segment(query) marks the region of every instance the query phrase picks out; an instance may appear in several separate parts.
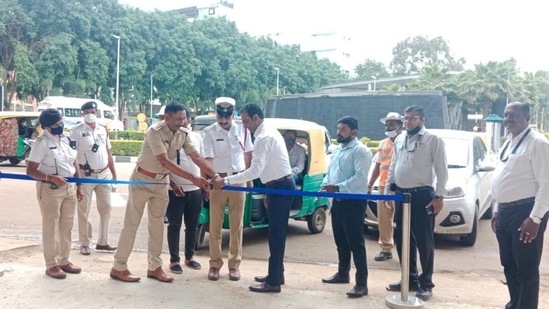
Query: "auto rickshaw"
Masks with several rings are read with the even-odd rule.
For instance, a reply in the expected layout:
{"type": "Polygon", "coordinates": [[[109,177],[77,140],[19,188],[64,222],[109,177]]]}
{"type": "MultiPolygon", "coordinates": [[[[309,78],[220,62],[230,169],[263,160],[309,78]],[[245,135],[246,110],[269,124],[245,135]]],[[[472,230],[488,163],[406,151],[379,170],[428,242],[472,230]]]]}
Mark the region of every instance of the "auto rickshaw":
{"type": "Polygon", "coordinates": [[[17,165],[28,157],[33,139],[39,134],[41,130],[38,119],[40,115],[40,112],[29,112],[19,111],[11,112],[8,111],[4,112],[0,112],[0,162],[7,160],[13,165],[17,165]]]}
{"type": "MultiPolygon", "coordinates": [[[[313,122],[293,119],[265,118],[265,124],[278,129],[282,135],[287,130],[295,130],[297,134],[297,143],[306,150],[306,158],[304,170],[297,185],[297,190],[318,192],[327,170],[327,155],[331,145],[331,140],[326,128],[313,122]]],[[[327,218],[326,213],[330,206],[330,199],[323,197],[295,196],[289,218],[299,221],[306,221],[311,234],[321,233],[324,229],[327,218]]],[[[267,214],[264,204],[264,195],[247,192],[243,215],[243,228],[265,228],[269,226],[267,214]]],[[[197,248],[203,247],[205,234],[208,230],[209,216],[208,203],[204,203],[199,220],[199,230],[197,242],[197,248]]],[[[224,216],[223,229],[229,229],[229,218],[228,207],[226,207],[224,216]]],[[[265,187],[257,178],[254,182],[254,187],[265,187]]]]}

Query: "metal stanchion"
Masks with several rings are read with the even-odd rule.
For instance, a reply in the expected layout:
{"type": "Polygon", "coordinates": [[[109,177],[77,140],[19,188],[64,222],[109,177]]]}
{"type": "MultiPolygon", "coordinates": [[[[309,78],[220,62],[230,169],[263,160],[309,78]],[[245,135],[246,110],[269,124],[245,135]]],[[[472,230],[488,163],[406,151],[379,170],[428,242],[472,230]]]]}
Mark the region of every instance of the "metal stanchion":
{"type": "Polygon", "coordinates": [[[401,259],[401,292],[399,296],[398,294],[386,296],[385,303],[387,307],[395,309],[406,308],[423,308],[423,301],[415,296],[409,296],[409,281],[410,237],[411,204],[411,193],[404,193],[405,198],[403,204],[402,234],[401,259]]]}

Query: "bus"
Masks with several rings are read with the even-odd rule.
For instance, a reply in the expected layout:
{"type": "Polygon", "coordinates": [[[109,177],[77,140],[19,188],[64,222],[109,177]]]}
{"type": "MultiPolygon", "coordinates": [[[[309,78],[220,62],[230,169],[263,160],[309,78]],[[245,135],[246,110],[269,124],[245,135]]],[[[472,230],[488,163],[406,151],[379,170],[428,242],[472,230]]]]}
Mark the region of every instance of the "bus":
{"type": "Polygon", "coordinates": [[[105,125],[109,131],[112,130],[124,130],[123,123],[117,119],[116,120],[114,109],[101,101],[96,99],[77,98],[60,96],[49,96],[39,102],[37,111],[40,112],[48,108],[55,108],[59,110],[63,117],[65,126],[69,129],[82,122],[82,114],[81,107],[84,103],[92,101],[97,104],[97,118],[98,123],[105,125]]]}

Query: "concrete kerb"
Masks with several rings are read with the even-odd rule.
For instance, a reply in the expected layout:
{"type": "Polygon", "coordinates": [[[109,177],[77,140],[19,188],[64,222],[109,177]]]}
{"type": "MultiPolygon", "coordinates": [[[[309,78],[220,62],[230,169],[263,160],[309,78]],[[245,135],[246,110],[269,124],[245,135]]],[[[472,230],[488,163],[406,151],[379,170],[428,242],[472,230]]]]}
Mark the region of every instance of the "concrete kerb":
{"type": "Polygon", "coordinates": [[[136,163],[137,161],[137,157],[133,156],[113,156],[114,162],[121,163],[136,163]]]}

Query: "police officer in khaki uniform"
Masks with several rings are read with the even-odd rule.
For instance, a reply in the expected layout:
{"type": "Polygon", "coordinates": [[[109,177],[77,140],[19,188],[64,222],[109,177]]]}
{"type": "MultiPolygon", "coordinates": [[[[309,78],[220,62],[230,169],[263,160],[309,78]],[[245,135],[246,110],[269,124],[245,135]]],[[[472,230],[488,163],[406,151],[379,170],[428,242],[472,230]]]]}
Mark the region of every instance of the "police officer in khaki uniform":
{"type": "Polygon", "coordinates": [[[142,148],[137,160],[136,167],[129,180],[137,182],[157,182],[157,185],[145,184],[130,185],[124,223],[120,237],[113,267],[109,275],[114,279],[129,282],[137,282],[141,278],[130,273],[127,266],[127,262],[132,250],[137,230],[146,204],[148,204],[148,229],[149,233],[148,252],[148,266],[147,277],[156,279],[162,282],[170,282],[174,279],[164,273],[160,256],[162,252],[163,238],[163,220],[169,200],[168,193],[169,176],[170,172],[190,180],[194,184],[206,190],[208,189],[208,180],[185,171],[173,162],[179,149],[183,149],[201,169],[206,175],[213,178],[214,173],[205,160],[201,157],[192,143],[187,137],[187,129],[183,128],[186,117],[185,107],[177,102],[171,102],[166,105],[164,120],[156,123],[150,127],[146,134],[142,148]]]}
{"type": "MultiPolygon", "coordinates": [[[[91,101],[85,103],[81,106],[84,121],[73,128],[70,133],[71,140],[76,142],[77,157],[76,161],[80,170],[79,174],[85,178],[110,180],[112,179],[116,180],[116,172],[111,150],[111,145],[108,134],[107,128],[103,125],[96,122],[97,116],[97,107],[95,102],[91,101]]],[[[86,183],[82,184],[83,198],[78,204],[78,220],[80,248],[81,254],[86,255],[90,254],[89,246],[92,235],[92,226],[89,218],[90,206],[93,194],[95,191],[97,207],[100,217],[99,231],[96,250],[114,251],[117,247],[111,247],[108,243],[109,224],[111,208],[111,184],[86,183]]]]}
{"type": "Polygon", "coordinates": [[[38,199],[42,215],[42,236],[44,255],[47,270],[45,274],[56,279],[66,279],[66,273],[80,273],[82,269],[68,261],[71,248],[71,232],[73,225],[73,221],[77,200],[82,200],[82,193],[79,186],[74,183],[68,183],[65,177],[79,177],[78,170],[75,165],[76,151],[72,148],[73,144],[68,137],[63,134],[64,127],[61,113],[56,109],[50,108],[43,111],[39,117],[40,124],[44,129],[42,133],[33,144],[27,164],[27,175],[37,180],[36,186],[38,199]]]}

